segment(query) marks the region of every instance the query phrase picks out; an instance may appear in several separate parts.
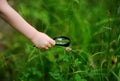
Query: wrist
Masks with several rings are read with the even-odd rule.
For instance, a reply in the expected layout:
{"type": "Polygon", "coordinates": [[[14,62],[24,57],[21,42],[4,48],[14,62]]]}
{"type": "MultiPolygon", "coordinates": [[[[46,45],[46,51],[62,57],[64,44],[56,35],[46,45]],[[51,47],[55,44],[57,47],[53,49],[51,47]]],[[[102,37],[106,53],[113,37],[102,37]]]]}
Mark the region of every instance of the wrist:
{"type": "Polygon", "coordinates": [[[36,30],[35,32],[32,32],[32,34],[30,38],[30,39],[33,43],[34,40],[35,42],[37,38],[43,34],[43,33],[36,30]]]}
{"type": "Polygon", "coordinates": [[[32,41],[36,38],[38,33],[40,32],[36,30],[32,32],[31,33],[30,37],[27,37],[32,41]]]}

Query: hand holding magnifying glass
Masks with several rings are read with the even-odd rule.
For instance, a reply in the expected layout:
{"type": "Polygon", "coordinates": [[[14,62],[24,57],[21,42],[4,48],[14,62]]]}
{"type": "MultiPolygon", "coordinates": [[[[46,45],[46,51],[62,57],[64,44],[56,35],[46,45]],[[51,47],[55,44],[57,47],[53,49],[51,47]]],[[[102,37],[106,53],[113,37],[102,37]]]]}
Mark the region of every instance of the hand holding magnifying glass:
{"type": "MultiPolygon", "coordinates": [[[[66,48],[66,50],[71,50],[71,48],[69,46],[71,41],[70,38],[69,38],[65,36],[60,36],[52,38],[55,40],[56,44],[54,45],[59,46],[67,47],[66,48]]],[[[34,45],[34,47],[35,47],[35,46],[34,45]]]]}

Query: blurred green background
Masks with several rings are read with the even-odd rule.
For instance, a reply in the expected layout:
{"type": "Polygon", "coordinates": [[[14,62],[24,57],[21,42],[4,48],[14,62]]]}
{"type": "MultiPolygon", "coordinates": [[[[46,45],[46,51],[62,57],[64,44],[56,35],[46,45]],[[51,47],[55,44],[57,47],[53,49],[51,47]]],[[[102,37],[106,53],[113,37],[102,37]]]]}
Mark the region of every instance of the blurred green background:
{"type": "Polygon", "coordinates": [[[120,65],[119,61],[120,57],[120,28],[120,0],[21,0],[9,0],[9,2],[14,9],[28,22],[38,30],[47,34],[52,38],[63,35],[68,37],[71,39],[71,43],[70,47],[74,50],[67,52],[64,47],[58,47],[56,46],[46,51],[42,51],[38,49],[34,48],[32,43],[22,35],[11,27],[5,22],[0,18],[0,28],[1,26],[0,35],[0,81],[120,81],[120,65]]]}

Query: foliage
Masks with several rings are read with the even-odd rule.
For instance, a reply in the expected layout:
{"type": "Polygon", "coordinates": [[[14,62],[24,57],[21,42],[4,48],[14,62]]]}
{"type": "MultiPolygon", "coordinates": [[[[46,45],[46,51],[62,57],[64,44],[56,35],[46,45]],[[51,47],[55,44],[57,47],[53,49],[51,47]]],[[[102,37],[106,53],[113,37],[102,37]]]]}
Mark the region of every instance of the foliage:
{"type": "Polygon", "coordinates": [[[120,81],[120,62],[119,64],[120,54],[119,56],[120,49],[119,44],[120,46],[120,32],[119,34],[120,27],[119,22],[120,24],[120,4],[119,6],[120,1],[116,0],[97,0],[99,1],[93,0],[35,0],[37,1],[32,0],[28,0],[20,1],[22,0],[17,0],[15,1],[13,6],[26,20],[38,30],[46,33],[50,36],[53,37],[63,35],[70,37],[71,41],[71,46],[69,46],[73,49],[69,51],[65,49],[67,48],[54,46],[54,47],[46,51],[42,51],[36,48],[27,40],[24,37],[17,33],[15,37],[12,41],[12,49],[10,46],[10,49],[4,52],[0,56],[0,80],[3,81],[120,81]]]}

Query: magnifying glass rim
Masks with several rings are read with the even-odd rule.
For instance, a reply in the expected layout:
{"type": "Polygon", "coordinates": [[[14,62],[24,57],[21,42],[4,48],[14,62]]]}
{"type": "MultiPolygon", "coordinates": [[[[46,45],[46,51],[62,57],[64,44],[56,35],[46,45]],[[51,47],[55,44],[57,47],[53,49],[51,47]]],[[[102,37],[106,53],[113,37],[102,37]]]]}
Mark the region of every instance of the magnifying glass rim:
{"type": "Polygon", "coordinates": [[[63,44],[57,44],[57,43],[54,45],[61,46],[68,47],[69,46],[71,41],[70,38],[69,38],[65,36],[59,36],[52,39],[56,40],[61,38],[62,39],[68,40],[68,42],[63,44]]]}

